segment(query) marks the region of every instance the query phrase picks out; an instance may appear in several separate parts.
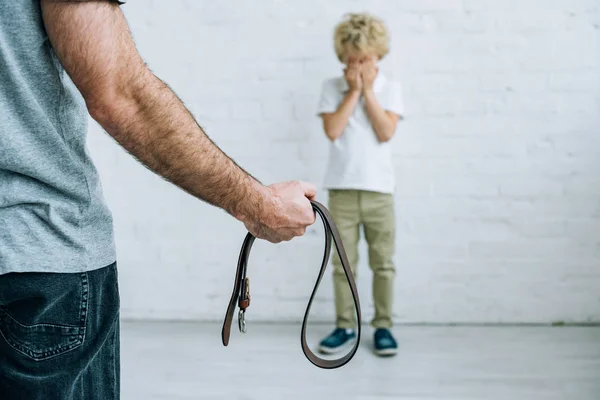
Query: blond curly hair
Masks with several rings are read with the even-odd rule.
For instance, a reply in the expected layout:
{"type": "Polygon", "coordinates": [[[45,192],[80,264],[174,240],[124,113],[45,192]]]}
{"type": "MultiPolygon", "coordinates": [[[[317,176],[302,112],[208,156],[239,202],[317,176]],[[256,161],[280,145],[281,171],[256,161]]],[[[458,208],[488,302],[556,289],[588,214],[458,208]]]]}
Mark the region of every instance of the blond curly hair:
{"type": "Polygon", "coordinates": [[[338,59],[343,62],[346,55],[351,52],[371,52],[377,55],[381,59],[387,55],[389,51],[389,37],[387,28],[382,20],[374,16],[367,13],[350,13],[336,26],[334,36],[335,49],[338,59]]]}

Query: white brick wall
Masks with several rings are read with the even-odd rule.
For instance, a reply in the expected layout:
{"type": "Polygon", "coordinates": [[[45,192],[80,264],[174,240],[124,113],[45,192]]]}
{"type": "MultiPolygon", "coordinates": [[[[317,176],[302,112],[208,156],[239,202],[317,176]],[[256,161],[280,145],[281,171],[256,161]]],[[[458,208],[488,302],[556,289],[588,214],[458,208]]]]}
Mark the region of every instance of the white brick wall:
{"type": "MultiPolygon", "coordinates": [[[[398,322],[503,322],[600,321],[600,6],[597,0],[254,0],[193,0],[149,1],[130,2],[124,7],[140,50],[152,69],[182,97],[214,140],[243,166],[266,183],[297,178],[321,183],[327,156],[327,144],[314,113],[322,80],[340,72],[331,44],[332,28],[344,12],[368,10],[385,17],[393,36],[392,53],[382,64],[382,70],[404,83],[407,115],[394,142],[397,177],[398,240],[395,315],[398,322]]],[[[141,168],[94,126],[89,143],[102,175],[107,198],[114,211],[119,254],[123,312],[124,317],[221,320],[230,292],[239,248],[245,233],[242,226],[224,213],[191,198],[141,168]]],[[[322,253],[321,227],[314,227],[307,236],[284,245],[257,244],[251,259],[253,302],[249,317],[254,320],[300,320],[322,253]]],[[[312,314],[315,320],[328,321],[333,316],[329,273],[312,314]]],[[[364,255],[358,272],[366,321],[371,317],[370,276],[364,255]]],[[[318,196],[326,203],[325,191],[318,196]]]]}

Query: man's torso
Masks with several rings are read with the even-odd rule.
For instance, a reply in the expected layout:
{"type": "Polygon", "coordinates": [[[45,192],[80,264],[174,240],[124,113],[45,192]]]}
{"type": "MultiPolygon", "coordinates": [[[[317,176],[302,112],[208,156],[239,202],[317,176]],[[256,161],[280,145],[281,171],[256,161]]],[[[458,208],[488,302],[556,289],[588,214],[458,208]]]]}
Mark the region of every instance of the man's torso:
{"type": "Polygon", "coordinates": [[[0,274],[11,272],[74,272],[87,271],[103,267],[115,261],[111,214],[104,202],[98,174],[86,150],[87,114],[83,99],[54,55],[43,25],[39,0],[20,0],[0,3],[0,254],[0,274]]]}

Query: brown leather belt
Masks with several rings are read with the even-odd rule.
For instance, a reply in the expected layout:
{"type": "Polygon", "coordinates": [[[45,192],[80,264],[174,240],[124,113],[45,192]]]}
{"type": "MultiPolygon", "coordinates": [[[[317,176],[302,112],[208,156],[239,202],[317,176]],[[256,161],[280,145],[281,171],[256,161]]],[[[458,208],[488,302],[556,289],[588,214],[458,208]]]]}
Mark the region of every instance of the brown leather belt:
{"type": "MultiPolygon", "coordinates": [[[[333,369],[343,366],[351,360],[358,349],[361,335],[361,311],[358,292],[342,241],[333,219],[326,207],[315,201],[311,201],[314,210],[322,219],[325,230],[325,246],[324,255],[318,277],[306,309],[302,325],[301,336],[301,347],[308,360],[316,366],[325,369],[333,369]],[[351,290],[357,315],[358,330],[356,340],[352,349],[349,353],[338,359],[323,359],[314,354],[310,349],[307,343],[306,336],[307,321],[312,303],[327,266],[330,254],[332,237],[351,290]]],[[[239,257],[233,292],[227,310],[222,331],[222,341],[224,346],[228,346],[236,301],[239,308],[238,321],[240,332],[246,333],[245,313],[250,304],[250,291],[249,280],[247,276],[247,267],[250,251],[255,238],[252,234],[248,233],[244,241],[239,257]]]]}

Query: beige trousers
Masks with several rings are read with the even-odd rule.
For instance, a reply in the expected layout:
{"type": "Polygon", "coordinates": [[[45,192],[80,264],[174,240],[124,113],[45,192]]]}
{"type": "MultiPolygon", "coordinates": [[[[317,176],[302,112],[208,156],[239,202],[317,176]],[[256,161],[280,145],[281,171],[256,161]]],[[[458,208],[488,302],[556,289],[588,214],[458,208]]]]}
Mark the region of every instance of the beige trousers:
{"type": "MultiPolygon", "coordinates": [[[[369,264],[373,274],[372,288],[375,312],[371,325],[376,328],[392,328],[392,318],[393,292],[395,273],[395,268],[393,261],[395,238],[395,220],[393,195],[374,192],[355,190],[329,190],[329,209],[339,230],[355,279],[358,260],[359,229],[362,225],[368,246],[369,264]]],[[[337,253],[333,251],[332,261],[334,268],[334,273],[333,277],[336,313],[336,326],[340,328],[356,328],[356,320],[353,299],[337,253]]]]}

